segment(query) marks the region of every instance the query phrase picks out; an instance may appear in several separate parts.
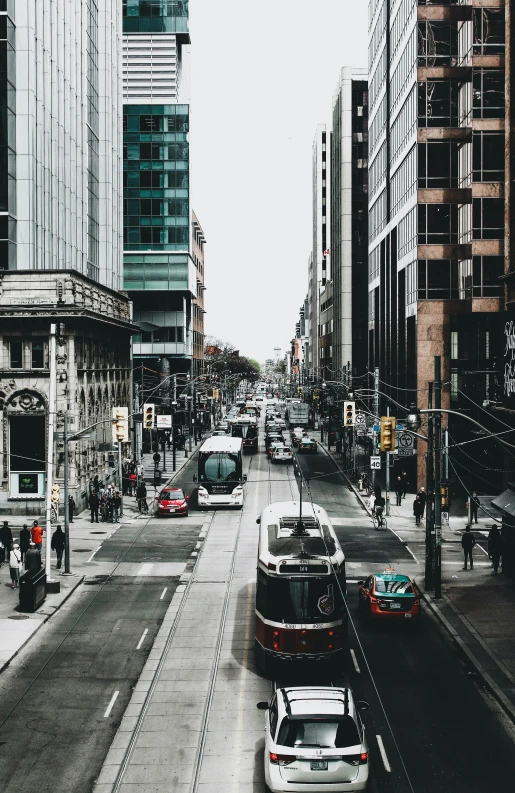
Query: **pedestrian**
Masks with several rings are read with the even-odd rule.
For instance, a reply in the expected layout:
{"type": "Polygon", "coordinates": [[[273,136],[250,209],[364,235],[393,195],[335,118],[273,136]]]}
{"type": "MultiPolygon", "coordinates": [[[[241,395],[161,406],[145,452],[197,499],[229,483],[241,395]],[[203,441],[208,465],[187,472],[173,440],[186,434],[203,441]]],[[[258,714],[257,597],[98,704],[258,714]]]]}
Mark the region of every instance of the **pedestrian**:
{"type": "Polygon", "coordinates": [[[413,513],[415,517],[416,521],[416,525],[420,525],[423,512],[423,506],[421,502],[418,493],[413,503],[413,513]]]}
{"type": "Polygon", "coordinates": [[[20,575],[20,571],[22,568],[22,559],[19,544],[14,543],[9,558],[9,566],[10,570],[11,586],[13,589],[17,589],[20,575]]]}
{"type": "Polygon", "coordinates": [[[75,513],[76,509],[76,505],[72,495],[70,494],[68,498],[69,523],[73,523],[73,517],[75,513]]]}
{"type": "Polygon", "coordinates": [[[475,491],[473,491],[470,497],[471,522],[478,523],[478,507],[480,506],[480,502],[478,497],[475,491]]]}
{"type": "Polygon", "coordinates": [[[51,543],[51,549],[56,551],[57,563],[56,565],[57,569],[61,569],[62,558],[65,546],[65,535],[62,530],[61,525],[57,525],[55,532],[52,536],[51,543]]]}
{"type": "Polygon", "coordinates": [[[148,507],[146,499],[147,497],[147,490],[144,481],[141,481],[136,490],[136,494],[138,501],[138,507],[140,512],[148,512],[148,507]]]}
{"type": "Polygon", "coordinates": [[[473,570],[473,561],[472,550],[476,543],[474,535],[471,531],[470,525],[466,525],[465,533],[462,536],[462,545],[464,553],[464,565],[463,569],[467,571],[467,562],[470,561],[470,569],[473,570]]]}
{"type": "Polygon", "coordinates": [[[407,473],[406,471],[402,471],[401,477],[403,485],[403,489],[402,496],[404,498],[406,498],[408,486],[409,485],[407,473]]]}
{"type": "Polygon", "coordinates": [[[94,492],[90,492],[89,499],[89,506],[91,513],[91,521],[92,523],[96,521],[98,524],[99,498],[97,492],[93,491],[94,492]]]}
{"type": "Polygon", "coordinates": [[[22,529],[20,532],[19,544],[22,558],[22,561],[24,561],[26,552],[28,550],[31,539],[31,534],[28,528],[27,524],[24,524],[22,529]]]}
{"type": "Polygon", "coordinates": [[[41,567],[41,554],[37,549],[35,543],[31,541],[25,557],[25,570],[38,571],[41,567]]]}
{"type": "Polygon", "coordinates": [[[154,466],[156,469],[160,466],[159,465],[161,459],[161,456],[158,451],[156,451],[153,456],[154,466]]]}
{"type": "Polygon", "coordinates": [[[421,487],[417,495],[419,496],[420,501],[422,505],[422,510],[421,517],[425,516],[424,515],[425,507],[426,507],[427,495],[424,487],[421,487]]]}
{"type": "Polygon", "coordinates": [[[488,539],[488,553],[489,557],[492,561],[494,570],[494,574],[497,574],[500,561],[502,554],[503,539],[496,524],[492,524],[488,539]]]}
{"type": "Polygon", "coordinates": [[[396,501],[396,505],[401,507],[402,502],[403,490],[403,486],[402,477],[398,475],[395,485],[396,501]]]}
{"type": "Polygon", "coordinates": [[[41,553],[43,534],[43,530],[36,519],[31,528],[31,538],[34,543],[37,550],[41,553]]]}
{"type": "Polygon", "coordinates": [[[92,478],[89,479],[88,488],[89,494],[93,493],[96,489],[92,478]]]}
{"type": "Polygon", "coordinates": [[[12,549],[13,539],[12,532],[9,526],[8,521],[4,521],[2,527],[0,527],[0,542],[3,546],[3,561],[9,561],[10,553],[12,549]]]}
{"type": "Polygon", "coordinates": [[[137,476],[135,471],[131,471],[129,475],[129,496],[135,495],[137,484],[137,476]]]}
{"type": "Polygon", "coordinates": [[[120,512],[122,501],[120,494],[117,490],[112,499],[112,506],[113,522],[118,523],[120,522],[120,512]]]}

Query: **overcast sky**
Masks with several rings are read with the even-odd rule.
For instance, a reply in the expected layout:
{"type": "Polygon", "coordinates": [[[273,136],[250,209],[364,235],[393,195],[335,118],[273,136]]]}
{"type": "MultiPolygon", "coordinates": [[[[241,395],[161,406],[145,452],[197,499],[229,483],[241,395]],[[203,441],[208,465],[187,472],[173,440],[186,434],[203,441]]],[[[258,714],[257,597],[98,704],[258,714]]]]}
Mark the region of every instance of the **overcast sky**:
{"type": "Polygon", "coordinates": [[[286,350],[294,333],[298,312],[307,290],[307,264],[312,242],[311,148],[318,122],[330,125],[333,95],[342,65],[367,66],[367,0],[190,0],[190,26],[192,41],[192,204],[206,235],[206,333],[233,343],[243,354],[263,362],[277,346],[286,350]]]}

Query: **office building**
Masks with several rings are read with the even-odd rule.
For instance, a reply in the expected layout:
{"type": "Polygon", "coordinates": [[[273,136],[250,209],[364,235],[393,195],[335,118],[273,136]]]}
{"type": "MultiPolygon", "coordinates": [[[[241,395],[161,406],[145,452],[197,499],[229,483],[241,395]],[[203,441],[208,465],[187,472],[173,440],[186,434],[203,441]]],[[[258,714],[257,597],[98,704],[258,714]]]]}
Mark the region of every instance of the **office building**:
{"type": "Polygon", "coordinates": [[[320,318],[321,293],[330,277],[329,266],[329,226],[330,222],[329,203],[329,178],[328,135],[325,124],[320,124],[317,128],[312,151],[312,221],[313,245],[308,267],[309,331],[310,335],[309,346],[310,350],[309,363],[314,372],[325,372],[321,376],[328,377],[332,364],[332,318],[322,329],[320,318]]]}
{"type": "MultiPolygon", "coordinates": [[[[368,220],[368,93],[367,70],[348,67],[344,67],[341,72],[337,88],[333,100],[333,113],[331,139],[331,218],[332,320],[333,369],[340,372],[350,364],[352,374],[358,376],[367,371],[367,357],[368,338],[367,315],[368,270],[367,266],[368,252],[367,224],[368,220]]],[[[331,299],[328,293],[321,305],[321,323],[329,322],[329,316],[324,316],[323,309],[331,299]]]]}
{"type": "Polygon", "coordinates": [[[204,361],[204,342],[205,338],[204,329],[204,292],[206,289],[204,282],[204,247],[206,242],[203,230],[194,212],[193,214],[192,231],[192,255],[196,270],[196,279],[197,295],[193,303],[192,314],[193,312],[193,355],[194,373],[196,377],[203,373],[204,361]]]}
{"type": "Polygon", "coordinates": [[[134,318],[142,330],[134,340],[133,352],[136,366],[146,363],[148,369],[167,374],[190,372],[193,367],[194,337],[199,309],[194,307],[198,294],[197,280],[199,271],[195,264],[193,253],[195,230],[190,198],[190,161],[189,130],[190,126],[188,0],[123,0],[124,187],[124,285],[134,303],[134,318]]]}
{"type": "MultiPolygon", "coordinates": [[[[503,276],[505,249],[505,163],[510,157],[510,146],[505,147],[505,89],[505,5],[503,1],[488,3],[468,1],[437,3],[426,0],[370,0],[369,13],[369,367],[378,366],[385,392],[420,400],[433,376],[435,355],[441,355],[443,382],[443,407],[465,407],[475,415],[471,399],[478,405],[492,393],[495,379],[491,335],[504,304],[503,276]]],[[[419,485],[424,483],[424,454],[417,455],[419,485]]],[[[454,439],[466,430],[449,419],[454,439]]]]}

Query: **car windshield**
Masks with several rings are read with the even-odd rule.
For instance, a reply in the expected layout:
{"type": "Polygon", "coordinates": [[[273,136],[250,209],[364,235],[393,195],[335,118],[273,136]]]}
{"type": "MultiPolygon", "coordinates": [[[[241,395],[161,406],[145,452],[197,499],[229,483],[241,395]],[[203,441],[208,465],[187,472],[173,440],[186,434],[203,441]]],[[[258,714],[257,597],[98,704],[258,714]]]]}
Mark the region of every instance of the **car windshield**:
{"type": "Polygon", "coordinates": [[[410,580],[391,580],[379,578],[375,578],[375,591],[383,593],[410,594],[414,594],[412,585],[410,580]]]}
{"type": "Polygon", "coordinates": [[[200,481],[214,482],[231,481],[235,481],[239,479],[238,464],[238,456],[221,452],[213,452],[201,456],[199,468],[200,474],[200,481]]]}
{"type": "Polygon", "coordinates": [[[333,621],[341,618],[344,610],[343,602],[338,584],[332,576],[327,576],[323,578],[314,577],[306,579],[271,578],[267,579],[266,604],[266,618],[276,622],[299,623],[324,622],[333,621]]]}
{"type": "Polygon", "coordinates": [[[293,747],[344,748],[355,746],[361,743],[356,724],[350,715],[337,718],[333,717],[302,720],[285,718],[282,722],[277,742],[281,746],[293,747]]]}
{"type": "Polygon", "coordinates": [[[164,490],[160,496],[160,500],[180,500],[184,499],[184,494],[182,490],[173,491],[168,491],[164,490]]]}

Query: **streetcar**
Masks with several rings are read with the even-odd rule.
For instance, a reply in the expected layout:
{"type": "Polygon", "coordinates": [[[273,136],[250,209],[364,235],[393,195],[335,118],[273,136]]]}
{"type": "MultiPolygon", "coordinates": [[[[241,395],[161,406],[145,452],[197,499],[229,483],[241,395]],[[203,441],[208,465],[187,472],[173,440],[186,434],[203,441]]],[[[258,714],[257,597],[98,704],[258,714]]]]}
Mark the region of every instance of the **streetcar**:
{"type": "Polygon", "coordinates": [[[255,645],[256,661],[266,675],[274,662],[328,662],[332,668],[342,667],[348,641],[348,620],[346,602],[346,584],[345,557],[331,522],[325,510],[316,504],[289,501],[274,503],[268,506],[257,521],[260,525],[258,556],[255,617],[255,645]]]}
{"type": "Polygon", "coordinates": [[[246,415],[236,417],[231,423],[231,433],[232,437],[243,439],[243,448],[244,452],[254,453],[258,451],[258,433],[257,420],[254,416],[246,415]]]}
{"type": "Polygon", "coordinates": [[[203,443],[198,452],[198,472],[194,477],[194,481],[198,481],[198,507],[219,507],[228,506],[241,508],[243,506],[246,477],[242,469],[243,464],[242,460],[243,440],[239,438],[218,436],[209,438],[203,443]]]}

